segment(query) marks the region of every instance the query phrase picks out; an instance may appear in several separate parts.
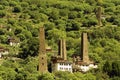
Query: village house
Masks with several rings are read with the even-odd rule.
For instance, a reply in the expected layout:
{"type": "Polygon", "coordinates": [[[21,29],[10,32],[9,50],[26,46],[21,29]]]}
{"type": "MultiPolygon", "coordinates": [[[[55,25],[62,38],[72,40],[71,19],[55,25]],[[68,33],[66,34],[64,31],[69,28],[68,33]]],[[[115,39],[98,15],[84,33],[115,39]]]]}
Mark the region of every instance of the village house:
{"type": "Polygon", "coordinates": [[[1,57],[9,54],[9,50],[3,47],[0,47],[0,58],[3,58],[1,57]]]}
{"type": "Polygon", "coordinates": [[[71,62],[67,60],[66,47],[66,43],[64,39],[63,39],[59,41],[59,48],[58,55],[57,56],[53,56],[51,59],[52,61],[52,67],[51,65],[52,68],[52,72],[59,71],[67,71],[72,73],[72,62],[71,62]]]}
{"type": "Polygon", "coordinates": [[[11,46],[19,46],[20,43],[18,39],[17,41],[15,38],[10,37],[9,39],[8,37],[8,44],[11,46]]]}
{"type": "Polygon", "coordinates": [[[82,53],[78,55],[74,54],[73,54],[72,58],[73,56],[73,72],[78,72],[76,71],[82,72],[86,72],[90,70],[91,69],[93,69],[98,68],[97,64],[93,61],[90,60],[88,54],[88,44],[87,33],[82,33],[81,41],[82,39],[81,44],[81,49],[82,47],[81,52],[82,53]]]}

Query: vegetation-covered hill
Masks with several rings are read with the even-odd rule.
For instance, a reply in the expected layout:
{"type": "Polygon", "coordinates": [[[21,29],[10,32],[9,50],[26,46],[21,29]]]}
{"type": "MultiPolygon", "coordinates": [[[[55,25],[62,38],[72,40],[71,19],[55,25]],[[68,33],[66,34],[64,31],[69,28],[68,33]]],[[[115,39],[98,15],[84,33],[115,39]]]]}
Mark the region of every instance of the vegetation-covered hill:
{"type": "MultiPolygon", "coordinates": [[[[5,60],[5,59],[0,60],[0,63],[2,63],[0,67],[0,79],[7,80],[38,80],[36,79],[43,80],[97,80],[119,80],[120,78],[120,0],[0,0],[0,46],[4,47],[8,49],[9,49],[9,58],[5,60]],[[49,45],[53,50],[57,51],[57,43],[59,39],[64,38],[66,39],[67,45],[67,49],[68,59],[71,60],[71,55],[75,53],[79,54],[80,53],[80,49],[81,33],[84,32],[88,32],[89,42],[89,55],[94,61],[98,62],[99,66],[98,70],[93,70],[85,74],[80,73],[76,73],[72,74],[67,72],[61,72],[42,74],[39,73],[36,68],[37,66],[37,59],[39,43],[38,37],[39,31],[39,27],[41,27],[42,26],[46,27],[45,28],[46,40],[46,45],[49,45]],[[96,12],[99,7],[102,7],[102,26],[98,26],[98,21],[96,17],[96,12]],[[18,46],[10,46],[8,43],[8,38],[12,38],[11,37],[19,41],[20,45],[18,46]],[[18,57],[17,61],[16,57],[18,57]],[[12,59],[10,58],[13,57],[12,59]]],[[[50,56],[54,54],[55,53],[47,53],[48,55],[48,63],[50,63],[50,56]]]]}

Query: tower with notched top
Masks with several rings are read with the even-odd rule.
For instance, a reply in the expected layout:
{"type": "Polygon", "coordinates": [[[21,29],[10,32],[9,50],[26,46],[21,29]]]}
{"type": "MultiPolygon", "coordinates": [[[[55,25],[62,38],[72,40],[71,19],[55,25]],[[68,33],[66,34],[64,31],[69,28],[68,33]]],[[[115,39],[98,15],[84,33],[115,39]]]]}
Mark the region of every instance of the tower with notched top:
{"type": "Polygon", "coordinates": [[[46,54],[45,41],[45,36],[44,27],[40,27],[39,38],[39,69],[38,67],[39,72],[44,73],[48,71],[47,64],[47,58],[46,54]]]}

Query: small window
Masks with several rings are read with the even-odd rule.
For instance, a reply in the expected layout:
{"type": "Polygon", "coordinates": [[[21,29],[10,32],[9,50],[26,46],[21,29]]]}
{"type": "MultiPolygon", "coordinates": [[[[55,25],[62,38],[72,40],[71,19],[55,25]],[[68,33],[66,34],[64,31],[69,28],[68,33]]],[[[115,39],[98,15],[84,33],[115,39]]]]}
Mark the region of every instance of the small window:
{"type": "Polygon", "coordinates": [[[41,64],[44,65],[44,63],[41,64]]]}
{"type": "Polygon", "coordinates": [[[42,61],[44,59],[42,56],[42,61]]]}
{"type": "Polygon", "coordinates": [[[71,68],[68,69],[71,70],[71,68]]]}

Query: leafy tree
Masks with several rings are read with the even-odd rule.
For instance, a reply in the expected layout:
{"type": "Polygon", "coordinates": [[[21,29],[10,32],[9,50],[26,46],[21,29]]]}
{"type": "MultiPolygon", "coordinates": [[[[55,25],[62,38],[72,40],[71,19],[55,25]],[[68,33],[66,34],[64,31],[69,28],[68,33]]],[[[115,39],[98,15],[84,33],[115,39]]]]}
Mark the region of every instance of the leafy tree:
{"type": "Polygon", "coordinates": [[[39,30],[36,28],[31,31],[33,37],[38,37],[39,30]]]}
{"type": "Polygon", "coordinates": [[[11,1],[10,0],[9,5],[14,7],[15,5],[16,7],[17,3],[16,1],[11,1]]]}
{"type": "Polygon", "coordinates": [[[22,34],[24,34],[25,38],[28,39],[32,37],[32,35],[30,31],[24,30],[23,32],[22,30],[22,34]]]}
{"type": "Polygon", "coordinates": [[[65,32],[57,29],[52,29],[54,30],[50,30],[48,31],[49,37],[48,39],[52,39],[57,41],[61,39],[66,37],[65,32]]]}
{"type": "Polygon", "coordinates": [[[96,76],[95,76],[91,73],[87,73],[86,75],[85,73],[83,80],[96,80],[96,76]]]}
{"type": "Polygon", "coordinates": [[[96,74],[96,80],[110,80],[108,75],[107,74],[102,72],[103,71],[98,71],[96,74]]]}
{"type": "Polygon", "coordinates": [[[44,22],[48,20],[48,16],[42,13],[39,14],[40,18],[40,21],[44,22]]]}
{"type": "Polygon", "coordinates": [[[0,4],[5,6],[9,6],[9,2],[7,1],[0,1],[0,4]]]}
{"type": "Polygon", "coordinates": [[[103,67],[103,71],[107,73],[109,75],[111,75],[111,69],[112,71],[111,63],[107,61],[106,61],[103,67]]]}
{"type": "Polygon", "coordinates": [[[114,61],[112,64],[112,69],[111,76],[120,76],[120,65],[119,61],[114,61]]]}
{"type": "Polygon", "coordinates": [[[91,53],[93,54],[89,54],[90,58],[92,58],[92,61],[93,59],[96,63],[100,63],[102,60],[100,56],[96,53],[91,53]]]}
{"type": "Polygon", "coordinates": [[[26,2],[21,2],[21,7],[28,7],[30,5],[26,2]]]}
{"type": "Polygon", "coordinates": [[[0,67],[0,76],[1,76],[3,80],[15,80],[15,77],[16,73],[12,68],[8,68],[1,66],[0,67]]]}
{"type": "Polygon", "coordinates": [[[0,16],[1,18],[6,16],[6,12],[4,11],[0,11],[0,16]]]}
{"type": "Polygon", "coordinates": [[[14,25],[16,22],[17,21],[13,18],[9,18],[11,19],[8,19],[8,24],[14,25]]]}
{"type": "Polygon", "coordinates": [[[0,30],[0,35],[5,35],[5,31],[7,30],[1,29],[0,30]]]}
{"type": "Polygon", "coordinates": [[[30,15],[28,14],[22,14],[21,13],[20,18],[25,19],[29,19],[30,17],[30,15]]]}
{"type": "Polygon", "coordinates": [[[21,44],[20,48],[22,48],[21,53],[20,52],[19,57],[23,58],[27,58],[29,56],[34,56],[38,55],[39,43],[39,42],[38,38],[30,38],[28,41],[21,44]],[[24,45],[25,44],[27,45],[24,45]]]}
{"type": "Polygon", "coordinates": [[[60,9],[59,12],[60,16],[68,16],[69,11],[66,9],[60,9]]]}
{"type": "Polygon", "coordinates": [[[6,8],[2,5],[0,5],[0,10],[2,10],[6,8]]]}
{"type": "Polygon", "coordinates": [[[13,10],[13,12],[14,12],[18,13],[22,11],[22,10],[21,6],[15,6],[13,10]]]}
{"type": "Polygon", "coordinates": [[[69,79],[73,80],[77,80],[78,79],[75,75],[70,73],[70,72],[59,71],[54,73],[55,77],[56,80],[71,80],[69,79]]]}
{"type": "Polygon", "coordinates": [[[77,12],[75,11],[71,11],[73,12],[69,12],[68,17],[69,19],[73,19],[77,18],[77,12]]]}
{"type": "Polygon", "coordinates": [[[55,76],[51,73],[46,73],[44,74],[40,74],[42,75],[38,76],[38,80],[55,80],[54,77],[55,76]]]}
{"type": "Polygon", "coordinates": [[[17,27],[14,32],[15,36],[16,35],[21,33],[23,29],[21,27],[17,27]]]}
{"type": "Polygon", "coordinates": [[[49,15],[49,19],[51,19],[55,20],[59,19],[59,11],[57,9],[53,9],[51,13],[49,15]]]}
{"type": "Polygon", "coordinates": [[[25,35],[23,34],[18,34],[16,35],[20,40],[21,41],[22,41],[26,39],[25,35]]]}

